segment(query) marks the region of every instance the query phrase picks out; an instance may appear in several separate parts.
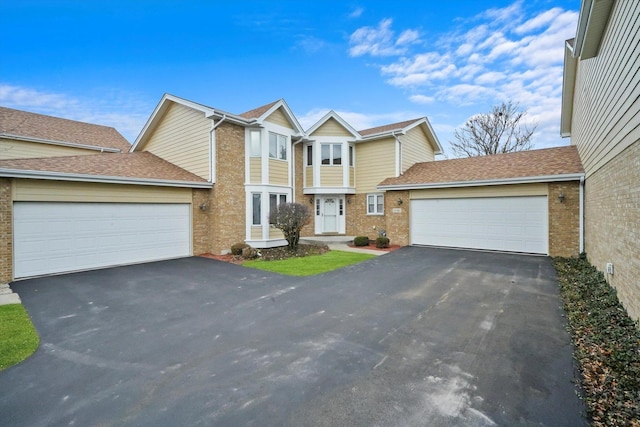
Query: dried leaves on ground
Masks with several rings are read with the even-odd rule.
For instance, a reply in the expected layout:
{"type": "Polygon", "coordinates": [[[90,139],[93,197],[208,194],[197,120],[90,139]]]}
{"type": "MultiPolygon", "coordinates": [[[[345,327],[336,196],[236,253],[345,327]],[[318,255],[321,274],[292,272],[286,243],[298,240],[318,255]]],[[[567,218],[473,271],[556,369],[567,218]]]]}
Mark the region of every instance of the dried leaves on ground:
{"type": "Polygon", "coordinates": [[[558,274],[558,278],[571,333],[575,344],[575,356],[581,369],[583,397],[586,403],[588,413],[594,426],[640,426],[640,331],[637,324],[630,318],[618,299],[615,290],[605,282],[604,275],[591,266],[584,256],[580,259],[555,258],[554,263],[558,274]]]}

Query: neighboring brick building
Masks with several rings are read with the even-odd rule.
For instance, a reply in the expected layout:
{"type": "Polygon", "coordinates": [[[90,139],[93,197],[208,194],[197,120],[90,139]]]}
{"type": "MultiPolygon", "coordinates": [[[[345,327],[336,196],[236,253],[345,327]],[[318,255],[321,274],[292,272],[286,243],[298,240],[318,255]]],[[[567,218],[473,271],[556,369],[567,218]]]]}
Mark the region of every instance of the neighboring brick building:
{"type": "Polygon", "coordinates": [[[585,223],[584,244],[589,261],[605,274],[607,281],[616,289],[620,300],[634,319],[640,320],[640,89],[637,79],[640,74],[640,53],[638,46],[640,31],[640,1],[587,0],[582,2],[576,38],[566,41],[561,131],[563,136],[571,138],[571,144],[576,146],[585,169],[585,223]]]}

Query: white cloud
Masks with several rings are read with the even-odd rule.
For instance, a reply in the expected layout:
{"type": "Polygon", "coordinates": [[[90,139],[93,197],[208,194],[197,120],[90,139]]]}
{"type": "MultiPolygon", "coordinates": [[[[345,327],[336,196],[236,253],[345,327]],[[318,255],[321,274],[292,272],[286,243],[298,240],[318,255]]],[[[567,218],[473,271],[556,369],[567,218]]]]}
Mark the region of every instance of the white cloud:
{"type": "Polygon", "coordinates": [[[367,26],[357,29],[350,37],[350,45],[349,54],[354,57],[362,56],[367,54],[373,56],[395,56],[404,54],[412,44],[419,42],[419,31],[412,29],[408,29],[404,31],[396,39],[395,32],[391,29],[392,19],[388,18],[382,20],[377,27],[371,27],[367,26]]]}
{"type": "Polygon", "coordinates": [[[414,94],[416,95],[412,95],[408,98],[413,102],[419,104],[431,104],[431,103],[435,102],[435,98],[433,97],[420,94],[414,94]]]}
{"type": "Polygon", "coordinates": [[[355,19],[353,18],[358,18],[363,14],[364,10],[362,7],[356,7],[349,15],[348,14],[349,18],[355,19]]]}
{"type": "MultiPolygon", "coordinates": [[[[461,24],[457,30],[434,37],[435,41],[430,44],[408,45],[400,58],[382,60],[378,65],[382,76],[388,84],[408,91],[408,100],[414,103],[441,103],[445,106],[474,108],[478,112],[488,111],[492,105],[509,100],[519,103],[521,107],[529,111],[531,118],[539,122],[536,140],[542,145],[554,141],[559,142],[559,125],[564,49],[564,41],[574,36],[578,15],[577,11],[567,10],[557,7],[530,12],[530,6],[522,0],[518,0],[506,7],[490,9],[476,16],[460,19],[461,24]]],[[[381,44],[373,54],[372,48],[359,50],[359,55],[382,56],[378,53],[383,46],[398,52],[398,47],[394,44],[390,20],[386,20],[378,28],[378,40],[386,40],[387,44],[381,44]]]]}
{"type": "Polygon", "coordinates": [[[317,52],[326,46],[326,43],[322,40],[313,36],[300,35],[295,43],[294,48],[302,50],[309,54],[312,54],[317,52]]]}
{"type": "Polygon", "coordinates": [[[0,83],[0,105],[7,107],[74,120],[114,127],[129,141],[133,142],[142,128],[154,106],[154,103],[148,103],[138,100],[134,95],[111,90],[101,90],[97,97],[83,98],[67,94],[44,91],[32,88],[0,83]]]}

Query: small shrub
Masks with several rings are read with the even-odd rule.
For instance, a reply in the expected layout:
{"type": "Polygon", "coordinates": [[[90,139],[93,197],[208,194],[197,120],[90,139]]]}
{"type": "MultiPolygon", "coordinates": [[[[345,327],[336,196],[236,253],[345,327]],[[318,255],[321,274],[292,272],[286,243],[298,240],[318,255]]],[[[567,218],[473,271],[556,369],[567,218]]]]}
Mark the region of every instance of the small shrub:
{"type": "Polygon", "coordinates": [[[380,236],[381,237],[376,238],[376,247],[379,248],[388,248],[389,246],[390,240],[388,237],[384,237],[380,236]]]}
{"type": "Polygon", "coordinates": [[[357,246],[368,246],[369,244],[369,240],[368,236],[358,236],[354,238],[354,245],[357,246]]]}
{"type": "Polygon", "coordinates": [[[243,242],[238,243],[234,244],[231,247],[231,253],[234,255],[242,255],[243,249],[250,247],[249,245],[243,242]]]}
{"type": "Polygon", "coordinates": [[[241,253],[243,257],[244,258],[249,259],[253,259],[258,257],[258,251],[254,248],[248,246],[244,248],[243,248],[241,253]]]}

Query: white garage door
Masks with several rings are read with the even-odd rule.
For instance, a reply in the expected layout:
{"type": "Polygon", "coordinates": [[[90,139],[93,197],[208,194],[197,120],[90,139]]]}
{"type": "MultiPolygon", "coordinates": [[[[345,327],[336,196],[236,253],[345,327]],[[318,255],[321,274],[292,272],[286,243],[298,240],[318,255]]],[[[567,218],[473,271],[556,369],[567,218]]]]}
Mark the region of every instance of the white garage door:
{"type": "Polygon", "coordinates": [[[546,195],[534,197],[506,197],[411,200],[411,243],[427,245],[548,254],[548,212],[546,195]]]}
{"type": "Polygon", "coordinates": [[[15,202],[14,207],[14,276],[18,278],[156,260],[190,256],[190,208],[188,204],[136,204],[114,203],[57,203],[15,202]]]}

